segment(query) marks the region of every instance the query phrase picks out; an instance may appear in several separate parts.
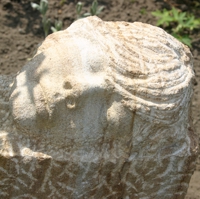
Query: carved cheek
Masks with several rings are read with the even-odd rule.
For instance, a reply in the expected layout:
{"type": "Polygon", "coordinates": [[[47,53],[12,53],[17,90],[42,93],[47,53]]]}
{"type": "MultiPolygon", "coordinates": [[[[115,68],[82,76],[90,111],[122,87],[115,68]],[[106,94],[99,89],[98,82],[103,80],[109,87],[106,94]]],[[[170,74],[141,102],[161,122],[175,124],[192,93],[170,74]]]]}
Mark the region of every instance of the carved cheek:
{"type": "Polygon", "coordinates": [[[46,100],[41,88],[39,84],[32,82],[30,85],[26,86],[19,86],[15,88],[11,96],[10,101],[10,102],[12,113],[14,120],[18,125],[20,127],[26,131],[33,132],[38,132],[38,129],[46,128],[49,121],[49,106],[46,100]]]}
{"type": "Polygon", "coordinates": [[[35,104],[36,112],[36,124],[38,128],[44,128],[49,127],[50,123],[52,125],[51,121],[52,115],[52,111],[53,113],[52,107],[49,101],[48,100],[47,96],[45,96],[45,93],[43,89],[40,84],[38,84],[35,86],[34,93],[35,104]]]}
{"type": "Polygon", "coordinates": [[[108,124],[109,124],[107,129],[109,130],[110,134],[115,134],[115,136],[119,137],[124,136],[128,136],[130,135],[132,131],[132,127],[133,119],[134,114],[129,110],[122,105],[121,102],[113,102],[109,109],[107,111],[107,118],[108,124]]]}
{"type": "Polygon", "coordinates": [[[120,111],[121,112],[119,104],[116,102],[114,102],[108,110],[107,113],[107,120],[110,125],[110,128],[114,128],[112,129],[116,128],[117,130],[119,122],[120,118],[120,113],[121,115],[120,111]]]}

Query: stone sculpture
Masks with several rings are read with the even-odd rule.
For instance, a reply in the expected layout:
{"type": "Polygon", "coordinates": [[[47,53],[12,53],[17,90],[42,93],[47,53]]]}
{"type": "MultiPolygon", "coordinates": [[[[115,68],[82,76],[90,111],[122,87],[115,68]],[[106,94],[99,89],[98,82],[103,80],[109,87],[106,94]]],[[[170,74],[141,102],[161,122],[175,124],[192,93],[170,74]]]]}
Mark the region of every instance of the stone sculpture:
{"type": "Polygon", "coordinates": [[[96,17],[90,17],[74,22],[68,29],[49,35],[39,48],[35,56],[20,72],[11,86],[12,78],[1,76],[1,90],[0,153],[0,198],[32,198],[91,199],[183,199],[187,191],[189,181],[195,167],[195,159],[197,151],[197,140],[193,132],[190,114],[190,101],[192,93],[192,79],[194,75],[192,65],[192,56],[188,48],[161,29],[150,25],[141,23],[111,22],[105,22],[96,17]]]}

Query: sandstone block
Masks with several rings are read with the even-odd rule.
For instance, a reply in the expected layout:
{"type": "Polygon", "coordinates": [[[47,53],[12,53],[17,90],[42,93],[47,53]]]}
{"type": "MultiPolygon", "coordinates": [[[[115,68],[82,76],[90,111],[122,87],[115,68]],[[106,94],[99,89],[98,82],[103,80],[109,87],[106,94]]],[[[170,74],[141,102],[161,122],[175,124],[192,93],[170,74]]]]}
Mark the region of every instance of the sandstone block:
{"type": "Polygon", "coordinates": [[[183,199],[187,191],[189,181],[195,167],[195,159],[197,151],[197,140],[193,131],[190,112],[190,102],[192,94],[192,79],[194,75],[192,63],[192,56],[188,48],[160,28],[137,22],[133,23],[121,22],[105,22],[96,17],[89,17],[77,21],[65,30],[49,35],[39,48],[33,59],[25,65],[17,76],[12,86],[9,102],[10,113],[7,117],[9,128],[1,125],[0,132],[0,198],[24,198],[87,199],[183,199]]]}

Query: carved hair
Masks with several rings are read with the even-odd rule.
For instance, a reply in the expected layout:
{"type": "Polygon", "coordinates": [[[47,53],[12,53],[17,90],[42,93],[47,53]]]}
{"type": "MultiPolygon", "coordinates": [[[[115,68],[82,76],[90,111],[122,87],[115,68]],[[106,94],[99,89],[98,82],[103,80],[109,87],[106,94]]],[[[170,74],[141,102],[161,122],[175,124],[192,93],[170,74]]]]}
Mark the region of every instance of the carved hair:
{"type": "Polygon", "coordinates": [[[93,16],[93,20],[80,20],[72,25],[68,30],[73,30],[72,34],[76,35],[80,32],[84,32],[84,37],[102,47],[109,57],[109,65],[104,69],[108,71],[108,79],[114,86],[116,91],[127,97],[124,100],[124,104],[147,120],[156,120],[160,122],[168,123],[175,122],[180,116],[184,110],[182,106],[183,102],[187,101],[188,104],[191,96],[191,92],[188,86],[190,83],[194,75],[192,68],[189,64],[191,63],[192,56],[188,48],[161,29],[147,24],[137,23],[117,22],[105,22],[96,17],[95,21],[93,16]],[[146,31],[146,35],[142,33],[146,31]]]}

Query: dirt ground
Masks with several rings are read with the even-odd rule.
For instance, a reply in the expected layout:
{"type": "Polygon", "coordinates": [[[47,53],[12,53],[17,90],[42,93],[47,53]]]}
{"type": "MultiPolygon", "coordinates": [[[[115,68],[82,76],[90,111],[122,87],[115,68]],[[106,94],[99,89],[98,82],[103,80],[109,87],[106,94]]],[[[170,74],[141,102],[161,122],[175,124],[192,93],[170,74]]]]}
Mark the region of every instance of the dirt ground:
{"type": "MultiPolygon", "coordinates": [[[[30,4],[31,0],[0,0],[0,74],[7,74],[16,73],[33,55],[39,43],[44,40],[44,35],[41,23],[41,17],[38,11],[32,9],[30,4]]],[[[200,10],[200,5],[195,11],[193,8],[194,3],[200,0],[180,0],[180,4],[177,0],[98,0],[99,4],[105,6],[104,10],[99,16],[101,19],[111,21],[126,21],[131,22],[138,21],[156,25],[156,18],[150,12],[163,8],[170,8],[172,5],[184,11],[191,11],[195,13],[196,17],[200,18],[200,13],[198,9],[200,10]]],[[[194,57],[194,68],[196,76],[194,83],[194,95],[192,103],[193,119],[194,126],[197,134],[200,135],[200,30],[197,30],[191,33],[193,40],[191,51],[194,57]]],[[[76,0],[49,0],[49,9],[48,14],[52,21],[58,19],[63,21],[63,29],[67,28],[77,18],[75,7],[78,1],[76,0]]],[[[186,199],[200,199],[200,155],[196,165],[196,170],[191,180],[186,199]]],[[[85,3],[84,11],[86,12],[91,4],[92,0],[81,1],[85,3]]],[[[32,0],[32,2],[38,3],[38,0],[32,0]]]]}

